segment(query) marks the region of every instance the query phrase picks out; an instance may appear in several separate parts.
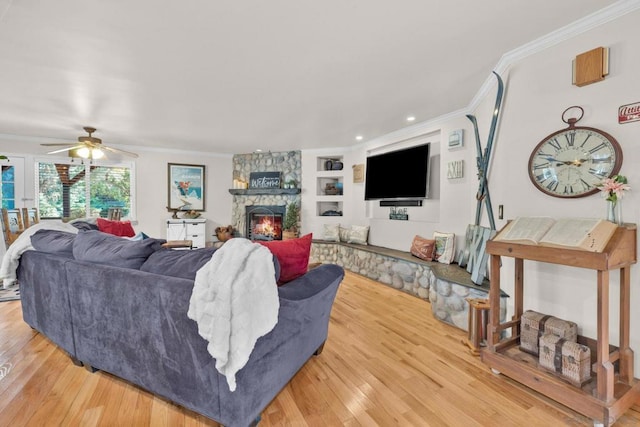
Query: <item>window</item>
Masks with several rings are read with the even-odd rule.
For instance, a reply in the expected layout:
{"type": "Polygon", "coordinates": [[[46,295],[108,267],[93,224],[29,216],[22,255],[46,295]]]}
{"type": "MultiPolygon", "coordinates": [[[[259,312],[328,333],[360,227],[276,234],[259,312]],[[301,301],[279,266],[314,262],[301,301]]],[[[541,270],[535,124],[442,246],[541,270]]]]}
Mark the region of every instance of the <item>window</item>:
{"type": "Polygon", "coordinates": [[[109,208],[114,207],[122,208],[122,217],[132,217],[134,203],[132,173],[132,164],[109,165],[81,164],[69,162],[36,162],[38,205],[41,218],[63,218],[106,217],[109,208]]]}
{"type": "Polygon", "coordinates": [[[15,209],[15,167],[12,165],[2,165],[1,182],[1,190],[2,208],[11,209],[15,209]]]}

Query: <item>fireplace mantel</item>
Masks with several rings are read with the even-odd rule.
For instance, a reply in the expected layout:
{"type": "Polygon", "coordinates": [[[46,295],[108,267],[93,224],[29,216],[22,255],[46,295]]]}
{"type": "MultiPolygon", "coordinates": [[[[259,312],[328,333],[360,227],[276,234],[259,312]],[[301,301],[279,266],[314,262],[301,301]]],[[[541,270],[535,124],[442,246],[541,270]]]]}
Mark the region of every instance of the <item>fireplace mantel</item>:
{"type": "Polygon", "coordinates": [[[230,194],[237,196],[263,195],[294,195],[302,193],[300,188],[290,189],[285,189],[277,188],[273,189],[267,188],[254,188],[252,189],[229,189],[230,194]]]}

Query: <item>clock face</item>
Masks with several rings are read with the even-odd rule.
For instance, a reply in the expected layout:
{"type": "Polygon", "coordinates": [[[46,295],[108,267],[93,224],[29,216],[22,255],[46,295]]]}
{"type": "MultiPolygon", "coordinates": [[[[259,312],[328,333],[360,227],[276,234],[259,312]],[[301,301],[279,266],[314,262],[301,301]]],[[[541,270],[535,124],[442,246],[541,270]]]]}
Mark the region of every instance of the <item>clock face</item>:
{"type": "Polygon", "coordinates": [[[569,198],[583,197],[599,191],[596,187],[603,179],[615,175],[620,169],[622,162],[622,151],[616,140],[607,133],[594,128],[570,127],[550,135],[537,145],[530,156],[528,170],[531,181],[539,190],[554,197],[569,198]]]}

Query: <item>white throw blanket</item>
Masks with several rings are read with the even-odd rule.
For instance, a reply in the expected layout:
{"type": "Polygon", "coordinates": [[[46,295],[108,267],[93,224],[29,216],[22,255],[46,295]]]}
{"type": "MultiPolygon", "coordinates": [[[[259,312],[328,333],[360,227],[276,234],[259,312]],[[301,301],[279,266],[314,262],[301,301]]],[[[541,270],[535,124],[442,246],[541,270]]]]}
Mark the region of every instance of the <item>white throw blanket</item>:
{"type": "Polygon", "coordinates": [[[46,229],[63,231],[78,234],[78,229],[72,225],[58,221],[43,221],[27,228],[20,235],[8,248],[4,255],[0,269],[0,277],[3,281],[3,287],[6,288],[12,284],[17,280],[17,271],[20,257],[25,251],[34,249],[31,243],[31,236],[39,230],[46,229]]]}
{"type": "Polygon", "coordinates": [[[216,361],[216,369],[227,378],[230,391],[236,390],[236,373],[245,366],[258,339],[272,330],[278,321],[279,302],[272,254],[266,247],[242,238],[235,238],[226,242],[197,273],[187,315],[197,323],[199,334],[209,342],[207,350],[216,361]]]}

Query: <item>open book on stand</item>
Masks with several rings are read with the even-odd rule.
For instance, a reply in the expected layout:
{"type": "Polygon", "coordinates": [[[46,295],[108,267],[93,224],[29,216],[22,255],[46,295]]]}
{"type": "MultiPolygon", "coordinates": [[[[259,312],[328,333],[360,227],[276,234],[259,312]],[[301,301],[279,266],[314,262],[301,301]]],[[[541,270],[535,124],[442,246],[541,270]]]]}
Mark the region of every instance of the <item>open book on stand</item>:
{"type": "Polygon", "coordinates": [[[498,241],[511,241],[515,243],[584,250],[594,252],[602,252],[611,237],[617,229],[617,225],[607,220],[587,218],[567,218],[555,219],[548,217],[519,217],[507,224],[493,240],[498,241]]]}

